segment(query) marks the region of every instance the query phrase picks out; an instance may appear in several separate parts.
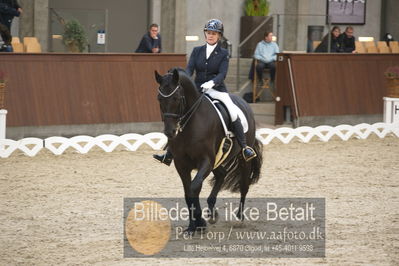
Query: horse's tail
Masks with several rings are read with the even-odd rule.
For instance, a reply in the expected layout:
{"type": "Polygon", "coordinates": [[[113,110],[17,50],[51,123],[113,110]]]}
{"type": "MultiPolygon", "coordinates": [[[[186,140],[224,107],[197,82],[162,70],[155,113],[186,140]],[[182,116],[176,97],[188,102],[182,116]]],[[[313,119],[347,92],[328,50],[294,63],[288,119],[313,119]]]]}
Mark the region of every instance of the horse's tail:
{"type": "Polygon", "coordinates": [[[250,184],[254,184],[257,183],[260,177],[261,168],[263,161],[263,146],[261,142],[257,139],[255,137],[255,142],[254,147],[253,147],[257,155],[258,156],[251,160],[251,168],[250,184]]]}

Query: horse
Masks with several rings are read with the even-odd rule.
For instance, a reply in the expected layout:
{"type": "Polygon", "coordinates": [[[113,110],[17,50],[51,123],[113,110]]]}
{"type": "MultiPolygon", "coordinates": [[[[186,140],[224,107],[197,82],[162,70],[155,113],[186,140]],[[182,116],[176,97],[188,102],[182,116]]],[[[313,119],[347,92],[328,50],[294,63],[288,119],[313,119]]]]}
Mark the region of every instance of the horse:
{"type": "Polygon", "coordinates": [[[247,162],[243,158],[240,146],[233,137],[233,146],[229,155],[221,166],[214,169],[215,159],[220,144],[225,135],[221,121],[216,111],[204,94],[199,92],[195,84],[182,68],[174,68],[163,76],[155,70],[155,79],[159,85],[158,92],[158,99],[164,125],[164,133],[168,139],[168,149],[173,154],[175,167],[182,181],[186,203],[190,212],[190,221],[185,233],[192,234],[206,226],[206,222],[201,216],[202,212],[199,200],[199,196],[203,182],[212,171],[214,176],[211,180],[212,190],[207,200],[208,205],[209,223],[215,223],[218,215],[214,208],[218,194],[221,189],[228,189],[233,192],[240,192],[240,204],[236,215],[237,219],[243,220],[243,214],[245,199],[250,185],[257,183],[259,179],[262,162],[262,146],[255,136],[255,122],[253,113],[249,105],[241,98],[231,94],[233,102],[243,111],[247,119],[249,128],[246,134],[247,144],[255,150],[258,156],[247,162]],[[191,174],[194,169],[198,169],[193,180],[191,174]]]}

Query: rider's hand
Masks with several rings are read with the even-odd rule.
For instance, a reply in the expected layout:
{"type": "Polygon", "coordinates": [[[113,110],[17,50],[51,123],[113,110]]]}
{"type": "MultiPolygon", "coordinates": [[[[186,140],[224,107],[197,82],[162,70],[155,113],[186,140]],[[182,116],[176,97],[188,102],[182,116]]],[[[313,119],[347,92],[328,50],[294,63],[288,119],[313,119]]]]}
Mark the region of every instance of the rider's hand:
{"type": "Polygon", "coordinates": [[[205,92],[210,89],[214,87],[215,85],[214,81],[213,80],[209,80],[211,81],[206,82],[201,85],[201,88],[203,88],[203,92],[205,92]]]}

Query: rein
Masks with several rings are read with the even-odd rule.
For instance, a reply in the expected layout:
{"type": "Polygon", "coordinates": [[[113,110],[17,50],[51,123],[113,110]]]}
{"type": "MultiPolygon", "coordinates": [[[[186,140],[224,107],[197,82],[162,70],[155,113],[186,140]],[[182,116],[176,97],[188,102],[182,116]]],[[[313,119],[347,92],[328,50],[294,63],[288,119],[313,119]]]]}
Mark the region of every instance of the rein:
{"type": "MultiPolygon", "coordinates": [[[[185,108],[186,103],[184,95],[180,97],[180,114],[172,113],[163,113],[163,117],[169,117],[176,118],[178,119],[177,126],[177,130],[178,132],[182,132],[190,120],[192,116],[199,107],[202,100],[205,94],[201,94],[201,95],[196,101],[190,108],[187,112],[183,114],[185,108]]],[[[176,86],[176,88],[169,94],[163,94],[159,87],[158,91],[159,93],[162,97],[167,98],[171,97],[179,88],[181,88],[180,84],[176,86]]]]}

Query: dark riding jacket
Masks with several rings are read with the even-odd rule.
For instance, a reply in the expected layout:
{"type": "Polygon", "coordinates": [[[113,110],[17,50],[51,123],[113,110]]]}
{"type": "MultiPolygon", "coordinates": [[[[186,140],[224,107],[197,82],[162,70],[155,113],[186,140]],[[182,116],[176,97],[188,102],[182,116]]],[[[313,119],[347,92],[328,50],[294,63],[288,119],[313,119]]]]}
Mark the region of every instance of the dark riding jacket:
{"type": "Polygon", "coordinates": [[[14,17],[17,16],[17,18],[20,14],[19,10],[17,9],[21,7],[20,6],[17,1],[18,0],[0,0],[0,23],[4,25],[10,30],[11,24],[14,17]]]}
{"type": "Polygon", "coordinates": [[[195,82],[198,89],[201,90],[200,86],[204,83],[208,81],[213,80],[215,84],[214,89],[223,92],[227,92],[224,80],[227,74],[229,61],[229,55],[227,50],[221,47],[220,42],[211,54],[207,60],[206,57],[206,44],[202,46],[195,47],[192,52],[186,69],[186,72],[191,76],[195,73],[195,82]]]}

